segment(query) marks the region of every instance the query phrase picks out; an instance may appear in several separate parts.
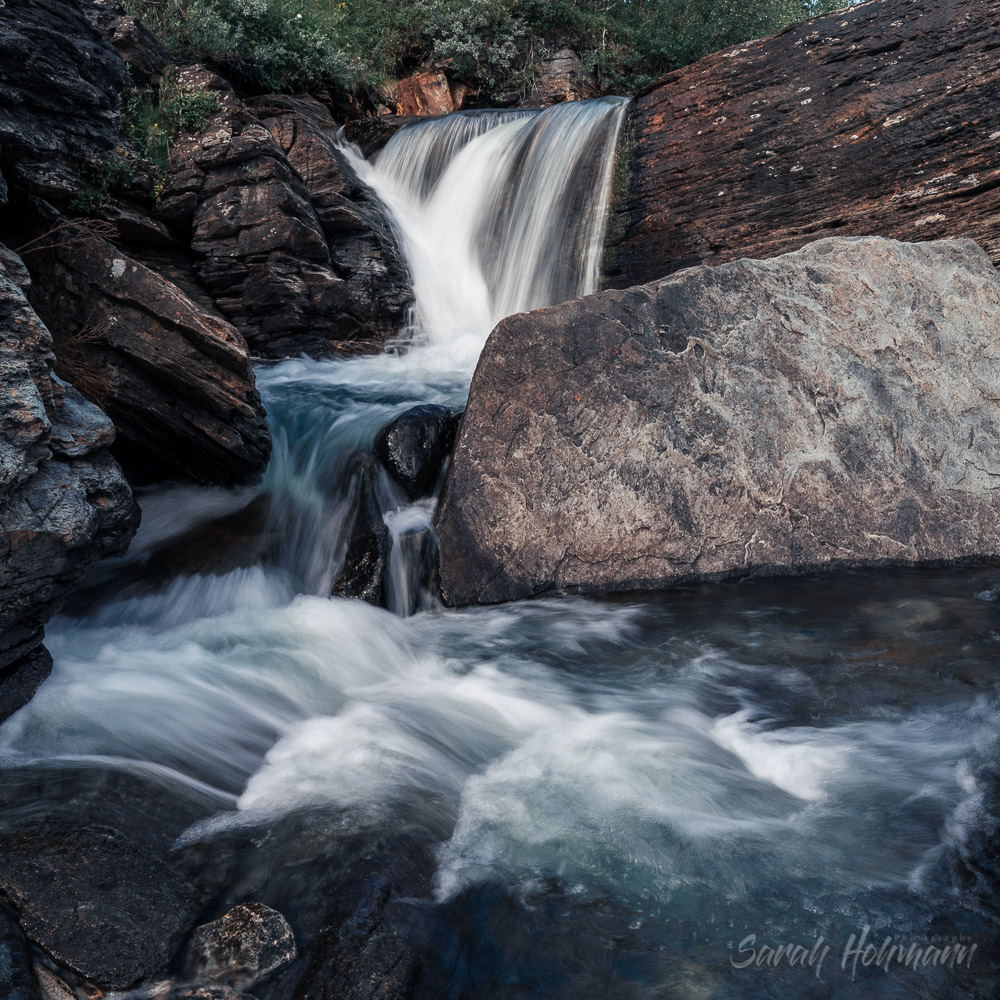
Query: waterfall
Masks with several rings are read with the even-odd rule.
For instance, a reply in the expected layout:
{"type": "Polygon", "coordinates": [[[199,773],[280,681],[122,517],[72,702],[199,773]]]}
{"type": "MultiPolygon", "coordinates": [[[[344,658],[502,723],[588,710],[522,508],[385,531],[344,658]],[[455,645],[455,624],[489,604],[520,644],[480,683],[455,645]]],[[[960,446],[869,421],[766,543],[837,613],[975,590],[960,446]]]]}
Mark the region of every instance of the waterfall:
{"type": "Polygon", "coordinates": [[[470,369],[489,333],[504,316],[561,302],[596,290],[616,140],[627,102],[619,97],[559,105],[540,111],[465,112],[409,126],[397,132],[371,165],[353,150],[353,166],[386,204],[397,225],[413,281],[415,304],[411,339],[470,369]]]}

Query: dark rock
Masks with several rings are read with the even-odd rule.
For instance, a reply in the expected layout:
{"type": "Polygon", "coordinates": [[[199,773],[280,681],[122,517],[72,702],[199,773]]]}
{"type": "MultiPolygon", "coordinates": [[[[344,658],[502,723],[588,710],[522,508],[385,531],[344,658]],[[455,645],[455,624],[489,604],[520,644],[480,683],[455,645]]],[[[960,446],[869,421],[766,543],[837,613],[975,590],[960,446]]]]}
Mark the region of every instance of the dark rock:
{"type": "Polygon", "coordinates": [[[65,229],[51,238],[45,248],[32,249],[28,261],[34,274],[33,304],[49,324],[55,339],[59,371],[112,419],[120,434],[116,452],[138,480],[177,477],[224,484],[254,480],[265,469],[270,449],[270,437],[244,340],[230,324],[191,301],[179,288],[99,237],[84,230],[65,229]]]}
{"type": "Polygon", "coordinates": [[[1000,66],[995,43],[1000,30],[1000,0],[883,0],[854,6],[791,27],[768,39],[744,43],[672,73],[635,96],[623,128],[604,270],[607,285],[622,287],[653,280],[693,264],[717,264],[743,257],[767,258],[793,250],[823,236],[876,234],[914,242],[952,236],[975,238],[1000,265],[1000,165],[996,153],[1000,132],[1000,66]]]}
{"type": "Polygon", "coordinates": [[[347,534],[348,542],[343,568],[334,583],[333,593],[344,597],[361,599],[382,606],[384,597],[384,580],[388,564],[391,542],[378,498],[378,468],[371,456],[363,455],[358,460],[351,493],[351,512],[347,534]]]}
{"type": "Polygon", "coordinates": [[[17,923],[0,906],[0,996],[8,1000],[37,1000],[37,989],[27,940],[17,923]]]}
{"type": "Polygon", "coordinates": [[[782,258],[690,269],[655,283],[507,318],[493,331],[479,362],[437,518],[443,594],[450,604],[511,600],[556,587],[591,592],[658,587],[683,581],[845,566],[936,563],[1000,559],[1000,527],[994,491],[1000,479],[1000,354],[1000,278],[984,252],[970,240],[907,244],[876,238],[826,239],[782,258]]]}
{"type": "Polygon", "coordinates": [[[204,986],[202,987],[172,989],[163,1000],[256,1000],[249,995],[225,986],[204,986]]]}
{"type": "Polygon", "coordinates": [[[126,13],[119,0],[91,0],[92,7],[88,12],[101,31],[119,53],[129,69],[131,81],[137,86],[144,87],[158,86],[167,62],[167,54],[164,48],[137,18],[126,13]]]}
{"type": "Polygon", "coordinates": [[[0,562],[5,570],[0,576],[0,720],[23,704],[48,672],[52,661],[41,647],[44,625],[65,597],[100,557],[123,551],[138,525],[138,510],[120,469],[107,451],[115,432],[106,416],[53,374],[54,359],[50,333],[29,305],[21,286],[27,284],[27,273],[15,256],[5,249],[0,270],[0,562]]]}
{"type": "Polygon", "coordinates": [[[302,351],[322,355],[344,341],[366,340],[397,329],[410,296],[405,271],[381,209],[345,174],[346,166],[317,121],[324,121],[319,103],[274,97],[257,102],[267,125],[242,102],[221,78],[200,67],[188,67],[178,73],[179,87],[208,89],[219,97],[221,108],[201,135],[184,137],[171,151],[166,186],[156,214],[166,223],[190,233],[198,276],[221,312],[241,331],[255,354],[278,357],[302,351]]]}
{"type": "Polygon", "coordinates": [[[294,935],[286,920],[279,912],[259,903],[244,903],[236,906],[219,919],[196,929],[187,948],[183,971],[184,978],[198,982],[227,985],[239,990],[249,989],[295,959],[296,947],[294,935]]]}
{"type": "Polygon", "coordinates": [[[452,414],[446,407],[438,405],[420,405],[407,410],[379,432],[375,442],[375,451],[389,473],[402,486],[410,500],[431,495],[453,445],[460,417],[452,414]]]}
{"type": "Polygon", "coordinates": [[[116,830],[99,826],[66,827],[43,818],[5,832],[0,838],[0,889],[15,911],[27,935],[53,957],[55,961],[104,989],[124,989],[143,981],[165,967],[194,917],[194,892],[166,863],[116,830]]]}
{"type": "Polygon", "coordinates": [[[422,120],[415,116],[404,117],[392,115],[381,115],[374,118],[367,118],[348,121],[344,126],[344,132],[346,139],[357,146],[365,157],[369,158],[382,149],[397,132],[406,127],[422,120]]]}
{"type": "Polygon", "coordinates": [[[15,179],[34,192],[49,197],[71,197],[75,190],[77,166],[84,160],[114,147],[121,122],[117,112],[117,95],[128,82],[123,60],[86,16],[85,5],[78,0],[8,0],[0,9],[0,138],[0,165],[9,182],[15,179]]]}

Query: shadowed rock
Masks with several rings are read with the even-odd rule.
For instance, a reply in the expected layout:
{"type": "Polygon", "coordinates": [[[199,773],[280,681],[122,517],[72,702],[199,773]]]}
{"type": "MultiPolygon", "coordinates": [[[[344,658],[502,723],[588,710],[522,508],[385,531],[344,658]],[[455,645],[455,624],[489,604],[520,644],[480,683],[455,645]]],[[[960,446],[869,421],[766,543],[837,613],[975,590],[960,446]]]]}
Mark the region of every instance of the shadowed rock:
{"type": "Polygon", "coordinates": [[[460,418],[443,406],[428,404],[413,407],[402,414],[380,431],[375,442],[375,452],[391,475],[403,488],[410,499],[430,496],[452,447],[460,418]]]}
{"type": "Polygon", "coordinates": [[[971,236],[1000,264],[1000,160],[1000,63],[995,42],[1000,32],[1000,0],[879,0],[794,25],[771,37],[726,49],[670,74],[635,96],[622,131],[604,271],[607,286],[622,287],[654,280],[688,265],[722,263],[744,257],[766,258],[797,249],[821,237],[876,234],[909,241],[971,236]]]}
{"type": "Polygon", "coordinates": [[[27,935],[61,964],[104,989],[124,989],[145,980],[165,966],[194,918],[195,892],[163,861],[116,830],[99,826],[69,826],[44,818],[4,832],[0,839],[0,890],[15,910],[27,935]]]}
{"type": "Polygon", "coordinates": [[[658,587],[683,581],[847,566],[1000,559],[1000,410],[1000,278],[984,252],[970,240],[907,244],[876,238],[827,239],[780,258],[689,270],[650,285],[600,294],[501,321],[480,358],[437,518],[443,596],[452,604],[512,600],[556,587],[592,592],[658,587]]]}
{"type": "Polygon", "coordinates": [[[381,607],[384,600],[384,580],[387,568],[391,543],[388,529],[385,525],[377,494],[378,468],[371,455],[363,455],[359,457],[352,495],[352,511],[348,534],[348,543],[343,568],[334,583],[333,592],[341,596],[361,599],[381,607]]]}

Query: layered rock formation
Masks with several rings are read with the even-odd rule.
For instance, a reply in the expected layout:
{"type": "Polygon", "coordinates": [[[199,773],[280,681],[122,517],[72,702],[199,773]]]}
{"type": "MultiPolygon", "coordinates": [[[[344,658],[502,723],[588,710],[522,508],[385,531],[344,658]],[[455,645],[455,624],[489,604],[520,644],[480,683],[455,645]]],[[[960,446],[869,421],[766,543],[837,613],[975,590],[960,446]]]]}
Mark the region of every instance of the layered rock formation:
{"type": "Polygon", "coordinates": [[[224,484],[251,481],[263,473],[270,451],[270,437],[244,340],[229,323],[195,303],[176,286],[98,236],[70,227],[31,247],[29,259],[36,276],[31,299],[56,336],[57,370],[111,417],[120,434],[117,451],[136,479],[190,478],[200,482],[224,484]]]}
{"type": "MultiPolygon", "coordinates": [[[[0,12],[0,62],[4,66],[0,81],[0,168],[8,183],[15,182],[44,197],[69,198],[79,189],[78,164],[88,156],[103,153],[115,145],[120,127],[116,97],[128,80],[123,60],[87,16],[81,4],[64,0],[7,0],[0,12]]],[[[5,203],[0,182],[0,205],[5,203]]]]}
{"type": "Polygon", "coordinates": [[[410,294],[404,266],[394,250],[388,225],[358,182],[346,175],[342,161],[319,124],[323,110],[314,102],[288,102],[276,97],[259,103],[259,115],[238,99],[224,79],[200,67],[188,67],[178,73],[178,85],[188,90],[213,92],[219,97],[220,109],[203,133],[187,136],[171,152],[166,186],[156,216],[189,237],[198,276],[219,309],[241,332],[255,354],[278,357],[297,352],[323,353],[346,341],[375,341],[399,328],[410,294]]]}
{"type": "Polygon", "coordinates": [[[99,557],[124,550],[138,524],[138,513],[120,469],[108,451],[115,435],[111,422],[72,387],[54,376],[51,337],[23,295],[28,276],[18,258],[6,251],[0,257],[0,541],[0,721],[26,702],[51,668],[51,659],[41,644],[44,626],[63,598],[99,557]]]}
{"type": "Polygon", "coordinates": [[[974,238],[1000,264],[1000,162],[996,156],[1000,137],[1000,0],[879,0],[795,25],[770,38],[718,53],[673,73],[635,97],[622,133],[614,204],[609,223],[605,272],[607,284],[616,288],[649,281],[695,263],[716,264],[746,256],[769,257],[798,248],[822,236],[878,234],[913,241],[960,235],[974,238]]]}
{"type": "Polygon", "coordinates": [[[1000,279],[985,253],[971,240],[905,244],[878,238],[826,239],[777,259],[689,269],[661,281],[506,318],[492,334],[479,362],[437,519],[443,595],[450,604],[512,600],[555,588],[600,592],[749,574],[798,572],[820,567],[921,563],[1000,558],[1000,412],[1000,279]]]}

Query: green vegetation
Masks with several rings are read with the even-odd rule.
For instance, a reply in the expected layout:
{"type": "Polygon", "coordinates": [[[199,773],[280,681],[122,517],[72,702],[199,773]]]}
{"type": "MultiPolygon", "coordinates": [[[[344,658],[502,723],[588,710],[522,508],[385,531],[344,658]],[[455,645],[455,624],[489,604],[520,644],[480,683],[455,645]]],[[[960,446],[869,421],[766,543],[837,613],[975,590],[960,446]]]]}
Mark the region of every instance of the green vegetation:
{"type": "Polygon", "coordinates": [[[169,70],[164,76],[157,92],[147,88],[131,87],[119,94],[119,105],[122,115],[122,142],[111,152],[84,167],[81,188],[69,204],[71,210],[89,215],[96,213],[113,192],[124,193],[130,189],[137,171],[145,171],[151,178],[150,196],[157,201],[163,189],[163,174],[169,150],[184,133],[203,131],[220,106],[218,96],[203,90],[187,91],[180,88],[169,70]]]}
{"type": "Polygon", "coordinates": [[[353,91],[380,87],[428,61],[449,62],[455,75],[491,96],[510,89],[523,93],[530,88],[532,69],[548,44],[573,45],[603,91],[627,91],[716,49],[770,33],[794,21],[841,7],[852,0],[410,0],[197,0],[124,0],[125,7],[142,19],[176,56],[203,59],[231,68],[245,83],[274,91],[332,84],[353,91]]]}

